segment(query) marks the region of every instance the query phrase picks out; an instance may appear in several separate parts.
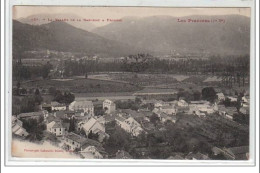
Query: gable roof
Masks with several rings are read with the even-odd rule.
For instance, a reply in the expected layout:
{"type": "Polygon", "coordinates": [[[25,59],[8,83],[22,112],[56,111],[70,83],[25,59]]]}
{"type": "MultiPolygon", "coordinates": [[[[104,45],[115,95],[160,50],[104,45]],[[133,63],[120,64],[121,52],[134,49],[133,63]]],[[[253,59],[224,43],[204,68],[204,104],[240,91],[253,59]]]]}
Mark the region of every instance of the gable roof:
{"type": "Polygon", "coordinates": [[[94,140],[88,138],[84,143],[81,148],[83,150],[90,146],[93,146],[99,150],[97,151],[104,151],[104,149],[101,144],[101,143],[98,142],[94,140]]]}
{"type": "Polygon", "coordinates": [[[69,105],[72,107],[84,108],[85,107],[93,107],[93,105],[92,101],[74,101],[69,105]]]}
{"type": "Polygon", "coordinates": [[[51,104],[51,106],[56,107],[62,106],[66,106],[67,105],[54,101],[52,101],[51,104]]]}
{"type": "Polygon", "coordinates": [[[69,133],[65,136],[65,137],[79,143],[83,145],[87,140],[86,138],[76,134],[72,132],[71,132],[69,133]]]}
{"type": "Polygon", "coordinates": [[[40,112],[32,112],[26,113],[22,113],[18,115],[17,116],[18,119],[21,118],[35,117],[44,115],[44,112],[42,111],[38,111],[40,112]]]}
{"type": "Polygon", "coordinates": [[[94,118],[92,117],[91,119],[84,124],[83,124],[82,128],[87,131],[93,130],[91,131],[94,133],[100,131],[104,131],[105,129],[105,127],[99,122],[94,118]],[[92,130],[92,129],[94,126],[98,128],[92,130]],[[97,125],[97,126],[94,125],[98,124],[97,125]]]}

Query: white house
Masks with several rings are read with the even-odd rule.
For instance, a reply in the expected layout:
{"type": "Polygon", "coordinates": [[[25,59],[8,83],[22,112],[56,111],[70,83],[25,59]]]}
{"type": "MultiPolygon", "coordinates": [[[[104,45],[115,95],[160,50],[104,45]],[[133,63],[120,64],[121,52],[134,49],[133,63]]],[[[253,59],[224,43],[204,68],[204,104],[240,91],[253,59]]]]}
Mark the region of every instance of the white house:
{"type": "Polygon", "coordinates": [[[159,108],[160,111],[165,113],[169,115],[176,115],[177,111],[177,109],[173,106],[163,106],[159,108]]]}
{"type": "Polygon", "coordinates": [[[158,108],[154,108],[153,112],[157,114],[158,114],[159,111],[161,113],[162,112],[169,115],[176,115],[177,111],[177,109],[173,106],[162,106],[158,108]]]}
{"type": "Polygon", "coordinates": [[[160,113],[159,115],[158,113],[158,116],[162,123],[164,123],[168,121],[170,121],[174,123],[176,122],[177,118],[174,116],[170,116],[164,113],[160,113]]]}
{"type": "Polygon", "coordinates": [[[12,133],[16,135],[21,137],[25,137],[29,135],[29,133],[21,126],[23,125],[22,121],[21,121],[14,116],[12,116],[12,133]]]}
{"type": "Polygon", "coordinates": [[[183,107],[187,107],[188,105],[188,103],[184,100],[180,100],[177,102],[177,106],[183,107]]]}
{"type": "Polygon", "coordinates": [[[103,109],[107,109],[106,112],[107,113],[109,114],[115,112],[116,108],[116,106],[114,102],[110,100],[107,99],[103,101],[103,109]]]}
{"type": "Polygon", "coordinates": [[[92,118],[87,121],[87,122],[82,125],[82,128],[85,132],[87,136],[90,132],[91,132],[95,134],[98,134],[99,136],[99,141],[101,142],[105,139],[103,138],[109,137],[109,135],[105,133],[105,127],[103,123],[102,125],[99,121],[92,117],[92,118]]]}
{"type": "Polygon", "coordinates": [[[230,96],[226,97],[229,98],[231,102],[237,102],[237,98],[230,96]]]}
{"type": "Polygon", "coordinates": [[[127,118],[125,118],[120,114],[118,114],[120,115],[115,118],[117,124],[123,129],[127,132],[134,136],[138,136],[143,130],[141,127],[141,126],[135,119],[131,117],[127,118]]]}
{"type": "Polygon", "coordinates": [[[91,114],[89,115],[94,116],[94,107],[92,101],[73,101],[69,106],[69,110],[75,111],[82,110],[85,112],[83,113],[91,114]]]}
{"type": "Polygon", "coordinates": [[[98,150],[95,146],[86,146],[85,148],[83,147],[82,146],[82,150],[78,152],[85,158],[90,159],[103,159],[103,156],[98,150]]]}
{"type": "Polygon", "coordinates": [[[47,131],[55,135],[56,136],[63,136],[67,133],[68,129],[65,128],[67,127],[64,127],[60,121],[53,121],[47,124],[47,131]]]}
{"type": "Polygon", "coordinates": [[[159,107],[163,106],[163,105],[162,101],[157,101],[154,105],[155,108],[159,108],[159,107]]]}
{"type": "Polygon", "coordinates": [[[80,151],[80,149],[87,141],[87,139],[83,137],[72,132],[68,133],[68,134],[64,136],[64,145],[68,148],[66,149],[74,151],[75,149],[79,149],[80,151]]]}
{"type": "Polygon", "coordinates": [[[222,93],[217,93],[216,96],[217,94],[218,101],[222,101],[225,100],[225,95],[222,93]]]}
{"type": "Polygon", "coordinates": [[[191,104],[189,104],[189,114],[195,114],[197,115],[199,110],[200,113],[204,113],[211,114],[218,110],[218,108],[216,104],[216,103],[213,105],[209,105],[211,104],[207,101],[191,101],[191,104]]]}
{"type": "Polygon", "coordinates": [[[54,111],[62,111],[66,110],[66,105],[64,104],[59,103],[55,101],[52,101],[51,104],[51,110],[54,111]]]}

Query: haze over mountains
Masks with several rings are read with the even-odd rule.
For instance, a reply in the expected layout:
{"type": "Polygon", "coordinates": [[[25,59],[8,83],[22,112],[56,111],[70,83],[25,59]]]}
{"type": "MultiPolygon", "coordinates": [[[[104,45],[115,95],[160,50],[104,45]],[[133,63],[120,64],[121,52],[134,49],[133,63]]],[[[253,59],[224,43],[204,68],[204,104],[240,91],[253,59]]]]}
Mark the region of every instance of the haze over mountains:
{"type": "Polygon", "coordinates": [[[236,15],[229,15],[225,16],[189,16],[180,18],[168,16],[155,16],[143,18],[123,18],[123,22],[119,23],[114,22],[105,26],[94,29],[93,32],[110,39],[124,42],[134,46],[155,51],[161,53],[169,53],[175,50],[182,53],[196,53],[207,52],[213,54],[244,54],[249,53],[250,41],[250,19],[247,17],[236,15]],[[225,23],[200,23],[177,22],[178,19],[182,20],[193,19],[225,19],[225,23]]]}
{"type": "MultiPolygon", "coordinates": [[[[58,14],[43,14],[31,15],[25,18],[21,18],[17,19],[19,22],[28,24],[33,25],[40,25],[50,23],[52,22],[47,19],[51,19],[53,20],[58,19],[81,19],[83,18],[79,16],[74,14],[68,13],[62,13],[58,14]],[[34,19],[39,19],[37,20],[32,20],[34,19]]],[[[92,23],[88,22],[86,22],[69,21],[65,23],[67,23],[73,26],[84,30],[89,31],[93,30],[96,26],[92,23]]]]}
{"type": "Polygon", "coordinates": [[[24,24],[30,22],[23,20],[13,22],[13,34],[14,52],[16,50],[48,49],[62,51],[78,51],[96,54],[106,54],[110,56],[123,56],[131,54],[140,53],[164,54],[179,53],[183,55],[192,53],[203,54],[236,55],[245,54],[249,54],[250,50],[250,18],[238,15],[226,15],[224,16],[189,16],[180,18],[169,16],[154,16],[141,18],[133,17],[124,17],[121,22],[114,22],[101,27],[95,28],[90,32],[76,28],[69,24],[63,22],[41,23],[37,26],[24,24]],[[225,23],[205,23],[177,22],[178,19],[182,20],[193,19],[225,19],[225,23]]]}

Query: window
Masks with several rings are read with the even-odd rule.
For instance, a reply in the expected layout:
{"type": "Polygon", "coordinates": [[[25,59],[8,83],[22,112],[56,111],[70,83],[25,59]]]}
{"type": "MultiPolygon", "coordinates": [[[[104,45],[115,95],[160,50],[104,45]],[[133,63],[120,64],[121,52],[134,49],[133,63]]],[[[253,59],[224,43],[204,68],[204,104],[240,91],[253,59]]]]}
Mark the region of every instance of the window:
{"type": "Polygon", "coordinates": [[[72,143],[74,146],[74,141],[72,143]]]}
{"type": "Polygon", "coordinates": [[[54,129],[54,132],[56,132],[56,129],[54,129]]]}
{"type": "Polygon", "coordinates": [[[60,130],[61,132],[61,127],[60,130]]]}

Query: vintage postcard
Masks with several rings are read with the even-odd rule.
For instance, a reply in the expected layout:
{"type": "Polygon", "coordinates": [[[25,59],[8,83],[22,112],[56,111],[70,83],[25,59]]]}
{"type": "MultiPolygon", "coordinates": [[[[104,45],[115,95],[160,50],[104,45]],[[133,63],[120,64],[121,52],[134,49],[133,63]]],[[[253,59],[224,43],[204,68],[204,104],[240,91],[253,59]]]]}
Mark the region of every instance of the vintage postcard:
{"type": "Polygon", "coordinates": [[[63,6],[13,6],[12,11],[12,98],[11,128],[11,157],[23,159],[29,158],[92,159],[125,159],[187,161],[195,160],[214,161],[247,161],[251,159],[250,150],[250,116],[251,103],[250,82],[250,52],[251,8],[173,8],[151,7],[97,7],[63,6]]]}

